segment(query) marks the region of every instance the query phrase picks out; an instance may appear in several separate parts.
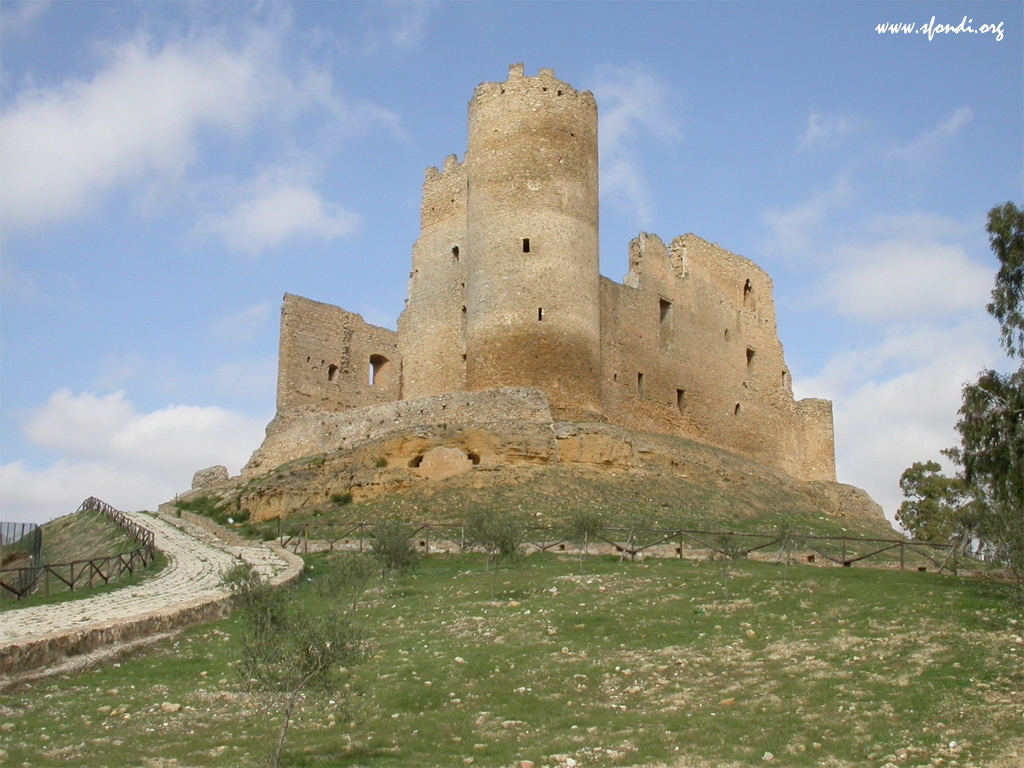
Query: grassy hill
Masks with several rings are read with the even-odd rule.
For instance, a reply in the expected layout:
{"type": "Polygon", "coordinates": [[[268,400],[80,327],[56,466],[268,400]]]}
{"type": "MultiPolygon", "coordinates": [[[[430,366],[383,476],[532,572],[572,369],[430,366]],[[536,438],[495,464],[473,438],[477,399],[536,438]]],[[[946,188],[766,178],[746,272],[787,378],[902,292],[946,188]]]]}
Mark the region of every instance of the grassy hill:
{"type": "MultiPolygon", "coordinates": [[[[42,564],[54,566],[103,558],[110,558],[133,551],[140,545],[107,516],[97,511],[82,511],[58,518],[42,525],[42,564]]],[[[113,575],[109,584],[104,584],[101,579],[95,577],[93,587],[81,582],[72,593],[59,578],[42,576],[31,596],[20,600],[5,589],[0,597],[5,611],[39,604],[94,595],[100,590],[117,588],[156,575],[167,563],[167,557],[157,551],[155,559],[142,573],[113,575]]],[[[56,569],[65,578],[71,579],[70,568],[56,569]]]]}
{"type": "MultiPolygon", "coordinates": [[[[636,563],[592,556],[581,576],[576,558],[542,555],[488,575],[481,555],[427,557],[413,573],[375,583],[355,604],[328,587],[342,555],[311,556],[307,576],[291,597],[316,614],[346,613],[366,629],[370,658],[346,671],[344,685],[320,699],[306,698],[294,713],[283,765],[393,768],[471,765],[478,768],[659,766],[673,768],[765,766],[1016,768],[1024,751],[1019,725],[1024,714],[1024,623],[996,583],[911,572],[666,559],[636,563]]],[[[251,693],[237,673],[241,625],[234,619],[194,629],[135,658],[4,694],[4,749],[11,765],[249,766],[265,763],[275,748],[282,709],[272,695],[251,693]]]]}

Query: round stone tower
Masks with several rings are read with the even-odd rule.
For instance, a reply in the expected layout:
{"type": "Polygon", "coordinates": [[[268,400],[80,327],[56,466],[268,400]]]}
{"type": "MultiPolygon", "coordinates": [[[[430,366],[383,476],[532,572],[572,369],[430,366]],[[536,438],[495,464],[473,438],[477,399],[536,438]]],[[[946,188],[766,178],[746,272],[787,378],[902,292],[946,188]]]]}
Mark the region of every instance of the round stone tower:
{"type": "Polygon", "coordinates": [[[467,387],[472,390],[509,386],[528,386],[544,390],[559,418],[583,420],[601,418],[600,379],[600,299],[598,237],[598,125],[596,101],[588,90],[581,92],[555,78],[552,70],[541,69],[537,77],[525,77],[522,64],[512,65],[506,82],[480,84],[469,106],[469,138],[465,165],[468,173],[467,207],[465,337],[467,387]]]}

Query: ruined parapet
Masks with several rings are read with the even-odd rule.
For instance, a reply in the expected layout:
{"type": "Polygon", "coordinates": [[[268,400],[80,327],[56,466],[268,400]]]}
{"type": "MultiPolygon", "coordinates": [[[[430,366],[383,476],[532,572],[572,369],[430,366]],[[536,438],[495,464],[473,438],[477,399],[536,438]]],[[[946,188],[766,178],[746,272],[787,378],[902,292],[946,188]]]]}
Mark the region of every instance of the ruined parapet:
{"type": "Polygon", "coordinates": [[[195,491],[217,486],[225,483],[229,481],[230,477],[228,469],[222,465],[215,465],[198,471],[194,473],[191,486],[191,490],[195,491]]]}
{"type": "Polygon", "coordinates": [[[808,398],[796,402],[802,425],[802,466],[798,475],[803,480],[836,482],[834,425],[832,402],[824,399],[808,398]]]}
{"type": "Polygon", "coordinates": [[[401,361],[395,332],[366,323],[360,316],[337,307],[286,293],[282,306],[278,382],[277,409],[279,413],[304,405],[313,405],[331,411],[364,406],[398,399],[401,391],[401,361]]]}

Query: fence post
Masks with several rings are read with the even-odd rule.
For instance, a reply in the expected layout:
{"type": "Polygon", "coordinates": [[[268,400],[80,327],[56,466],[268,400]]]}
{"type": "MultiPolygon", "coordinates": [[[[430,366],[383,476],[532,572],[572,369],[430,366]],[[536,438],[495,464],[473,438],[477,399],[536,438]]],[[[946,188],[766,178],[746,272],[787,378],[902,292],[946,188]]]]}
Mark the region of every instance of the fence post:
{"type": "Polygon", "coordinates": [[[846,538],[845,535],[842,539],[842,559],[844,567],[849,567],[850,565],[847,560],[847,553],[846,538]]]}
{"type": "Polygon", "coordinates": [[[904,542],[900,541],[900,571],[904,570],[905,562],[905,547],[904,542]]]}

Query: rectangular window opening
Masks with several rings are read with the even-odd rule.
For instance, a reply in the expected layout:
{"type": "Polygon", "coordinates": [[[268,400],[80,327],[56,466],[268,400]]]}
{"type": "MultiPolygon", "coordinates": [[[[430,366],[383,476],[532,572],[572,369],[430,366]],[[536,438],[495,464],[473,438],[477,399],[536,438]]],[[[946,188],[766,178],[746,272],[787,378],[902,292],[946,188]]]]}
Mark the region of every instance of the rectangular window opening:
{"type": "Polygon", "coordinates": [[[522,238],[522,253],[530,253],[530,238],[522,238]]]}
{"type": "Polygon", "coordinates": [[[755,355],[755,350],[748,347],[746,351],[746,361],[748,367],[752,365],[755,355]]]}
{"type": "Polygon", "coordinates": [[[543,321],[544,319],[544,309],[542,308],[538,308],[537,313],[537,317],[538,321],[543,321]]]}
{"type": "Polygon", "coordinates": [[[638,372],[637,377],[637,393],[639,397],[643,397],[644,393],[644,375],[642,372],[638,372]]]}
{"type": "Polygon", "coordinates": [[[670,327],[672,318],[672,302],[665,299],[659,299],[659,316],[662,327],[670,327]]]}
{"type": "Polygon", "coordinates": [[[683,389],[676,389],[676,403],[677,409],[681,412],[683,412],[685,408],[685,399],[686,391],[683,389]]]}

